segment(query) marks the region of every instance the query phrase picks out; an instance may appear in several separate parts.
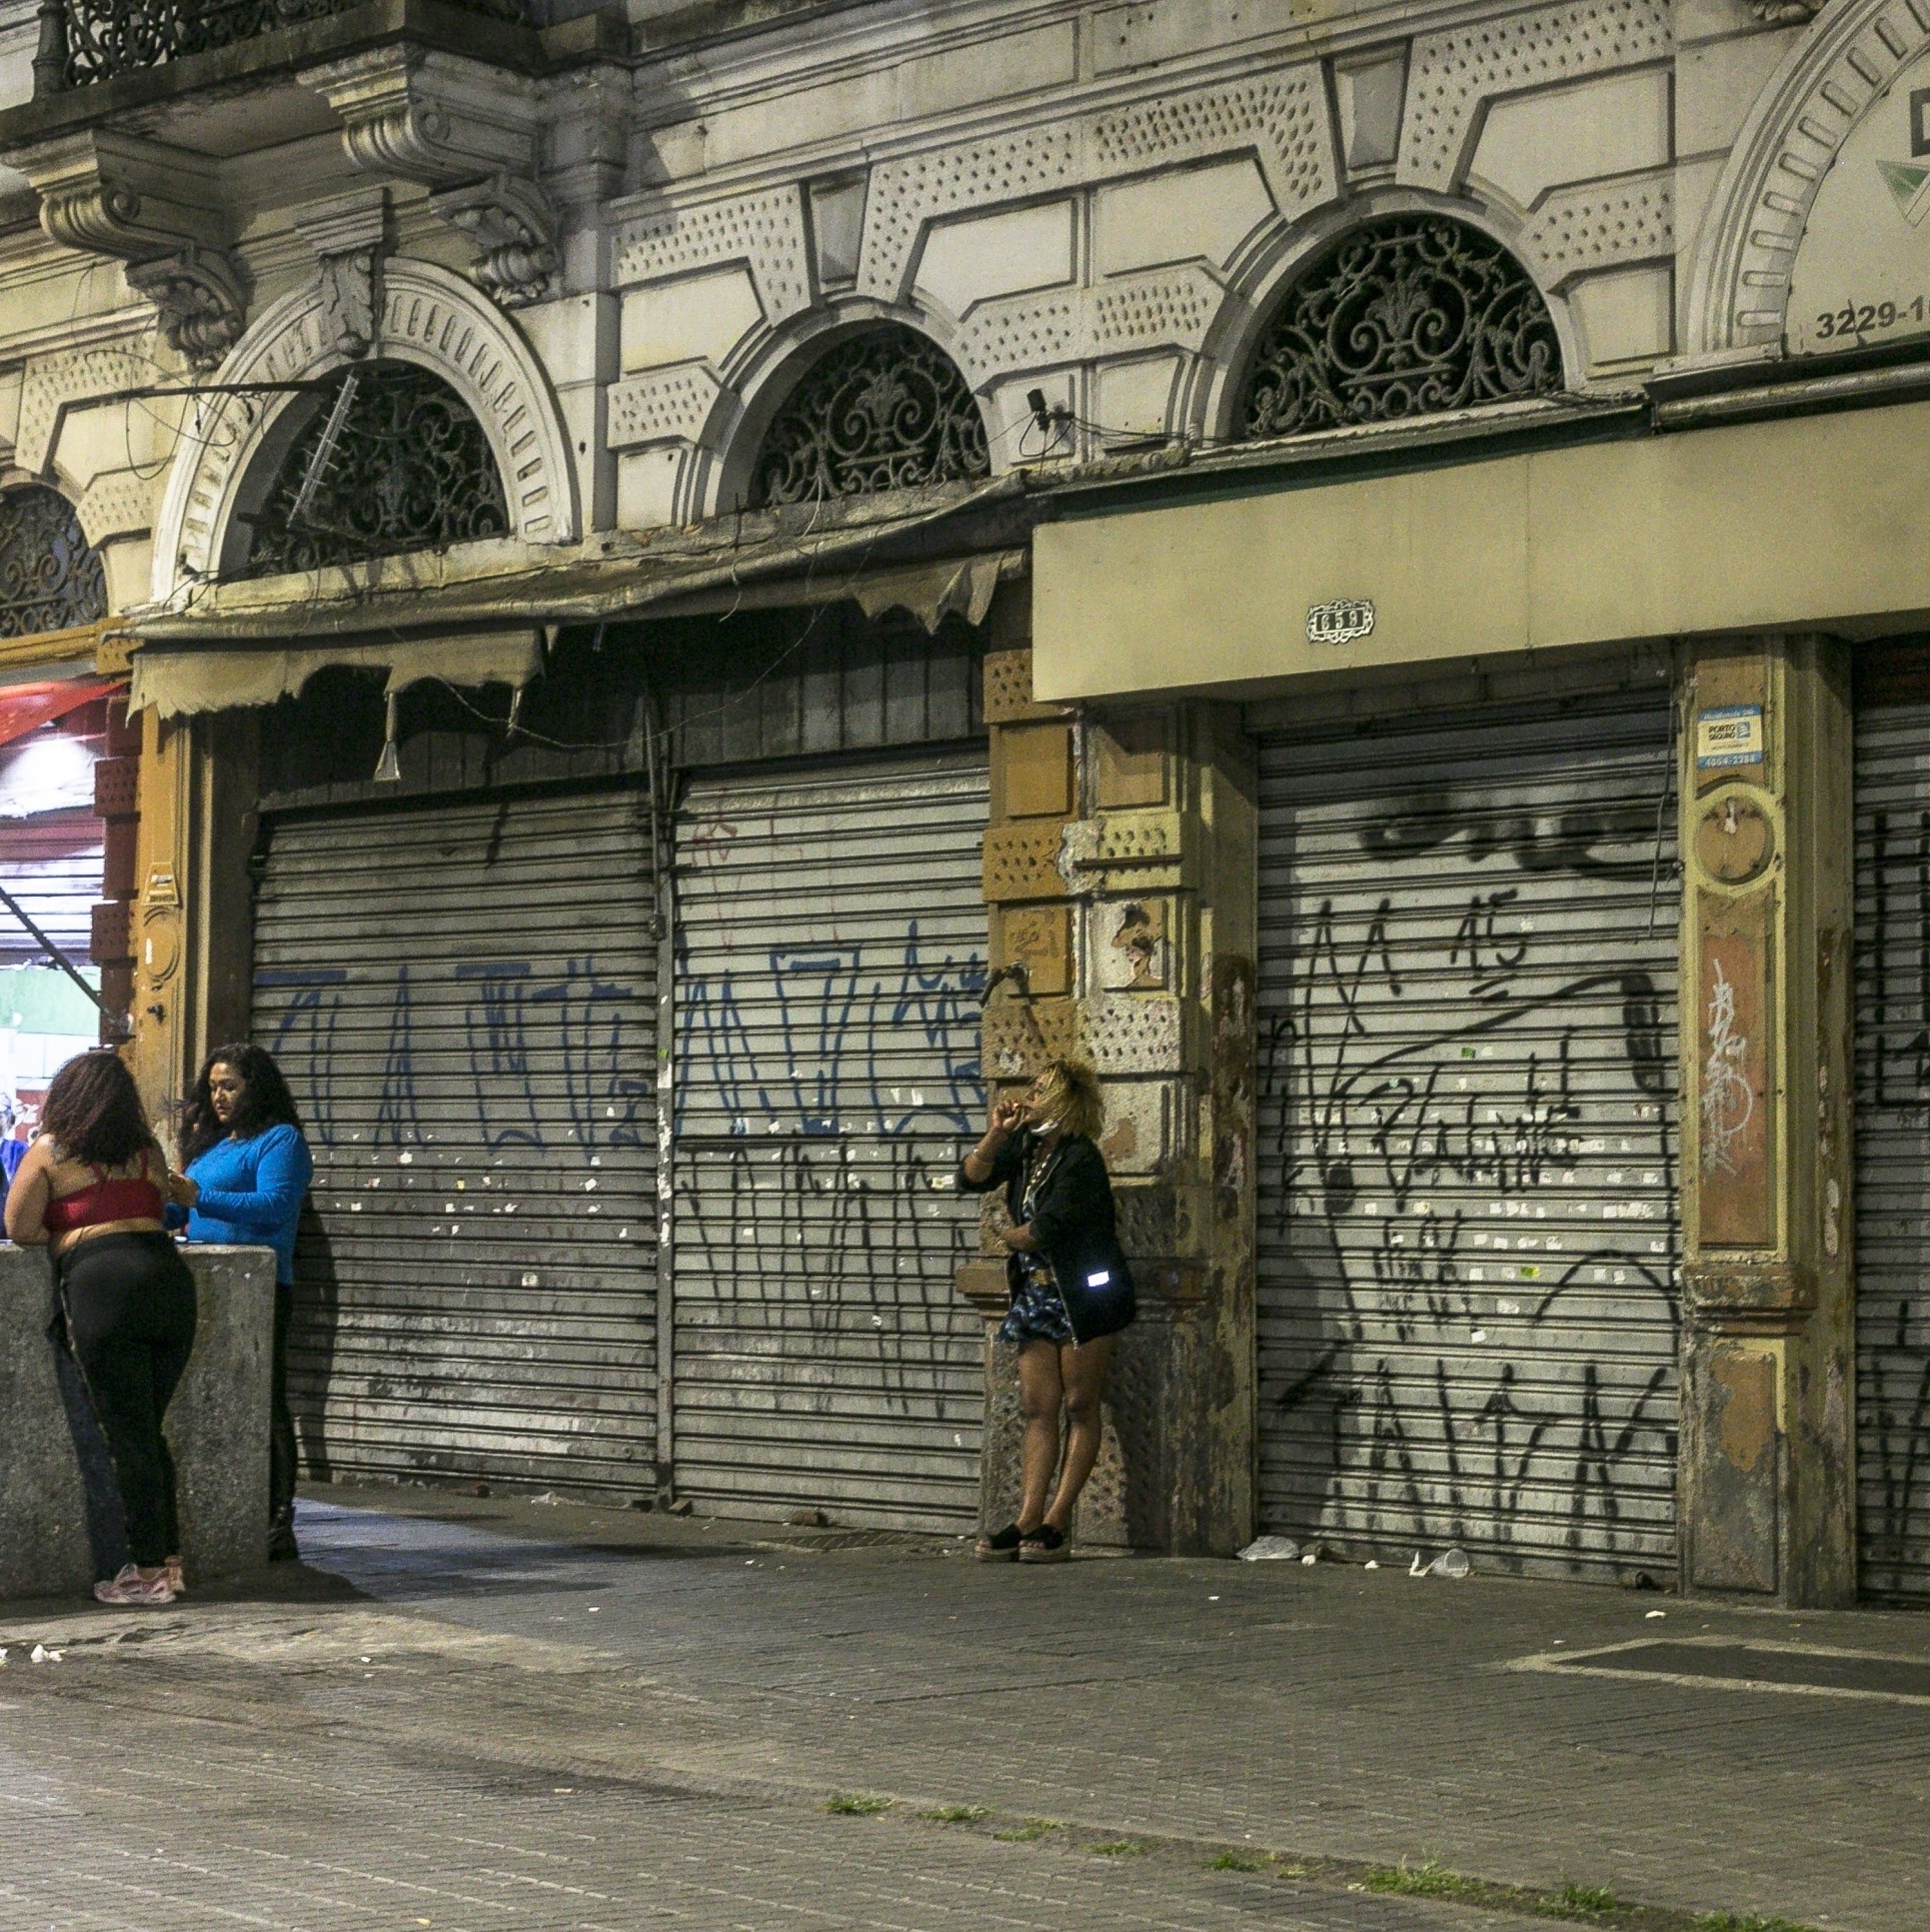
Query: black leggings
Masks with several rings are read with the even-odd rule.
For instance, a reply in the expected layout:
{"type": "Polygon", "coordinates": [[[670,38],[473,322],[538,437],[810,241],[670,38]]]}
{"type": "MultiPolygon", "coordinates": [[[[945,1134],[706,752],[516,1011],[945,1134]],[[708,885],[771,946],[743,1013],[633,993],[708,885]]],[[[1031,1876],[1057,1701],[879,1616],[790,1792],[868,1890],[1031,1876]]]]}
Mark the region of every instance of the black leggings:
{"type": "Polygon", "coordinates": [[[192,1274],[169,1235],[153,1231],[89,1236],[59,1257],[59,1271],[74,1349],[110,1447],[122,1493],[130,1552],[136,1564],[152,1568],[180,1551],[175,1469],[161,1423],[188,1363],[196,1328],[196,1290],[192,1274]]]}

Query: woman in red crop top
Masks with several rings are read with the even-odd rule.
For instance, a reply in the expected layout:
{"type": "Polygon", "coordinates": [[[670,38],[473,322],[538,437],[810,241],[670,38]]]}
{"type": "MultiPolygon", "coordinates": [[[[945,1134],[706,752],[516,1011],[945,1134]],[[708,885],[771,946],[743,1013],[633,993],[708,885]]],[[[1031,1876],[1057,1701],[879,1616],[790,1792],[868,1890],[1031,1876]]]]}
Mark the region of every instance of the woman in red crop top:
{"type": "Polygon", "coordinates": [[[43,1108],[41,1133],[22,1160],[4,1203],[6,1235],[17,1244],[51,1246],[72,1344],[110,1446],[123,1500],[132,1563],[94,1589],[104,1603],[169,1604],[181,1588],[175,1470],[161,1423],[191,1353],[197,1319],[194,1279],[163,1224],[171,1178],[128,1069],[115,1051],[101,1048],[70,1059],[53,1077],[43,1108]]]}

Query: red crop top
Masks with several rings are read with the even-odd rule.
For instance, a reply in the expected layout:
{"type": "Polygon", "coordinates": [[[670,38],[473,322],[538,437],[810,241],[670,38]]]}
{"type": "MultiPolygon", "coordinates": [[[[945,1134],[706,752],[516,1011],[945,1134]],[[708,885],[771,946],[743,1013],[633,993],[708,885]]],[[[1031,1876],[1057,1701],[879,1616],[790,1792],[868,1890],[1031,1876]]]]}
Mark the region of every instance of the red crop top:
{"type": "Polygon", "coordinates": [[[138,1178],[109,1178],[98,1164],[92,1168],[96,1178],[92,1185],[65,1196],[49,1199],[43,1218],[46,1231],[56,1234],[109,1222],[145,1219],[163,1222],[166,1203],[159,1187],[146,1176],[145,1172],[138,1178]]]}

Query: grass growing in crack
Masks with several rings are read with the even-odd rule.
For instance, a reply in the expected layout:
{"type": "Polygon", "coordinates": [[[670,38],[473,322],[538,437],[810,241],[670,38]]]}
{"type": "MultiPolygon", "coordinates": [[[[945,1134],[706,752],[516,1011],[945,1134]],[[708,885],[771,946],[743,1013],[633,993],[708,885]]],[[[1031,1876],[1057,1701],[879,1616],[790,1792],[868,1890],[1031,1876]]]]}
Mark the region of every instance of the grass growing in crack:
{"type": "Polygon", "coordinates": [[[1497,1888],[1429,1862],[1418,1866],[1374,1867],[1364,1873],[1363,1884],[1370,1892],[1441,1898],[1481,1899],[1490,1896],[1497,1888]]]}
{"type": "Polygon", "coordinates": [[[1156,1848],[1148,1842],[1129,1839],[1119,1839],[1096,1844],[1090,1848],[1095,1855],[1107,1857],[1132,1857],[1148,1855],[1156,1848]]]}
{"type": "Polygon", "coordinates": [[[889,1797],[872,1793],[835,1793],[827,1802],[825,1809],[834,1815],[853,1816],[870,1816],[879,1814],[891,1809],[895,1801],[889,1797]]]}
{"type": "Polygon", "coordinates": [[[991,1835],[996,1839],[1007,1842],[1034,1842],[1050,1833],[1065,1828],[1059,1821],[1036,1819],[1027,1819],[1012,1827],[994,1831],[991,1835]]]}
{"type": "Polygon", "coordinates": [[[1222,1850],[1207,1861],[1207,1869],[1244,1872],[1259,1872],[1267,1869],[1267,1860],[1257,1855],[1234,1850],[1222,1850]]]}
{"type": "Polygon", "coordinates": [[[927,1821],[944,1824],[976,1822],[990,1815],[990,1807],[982,1805],[945,1805],[926,1810],[920,1814],[927,1821]]]}
{"type": "Polygon", "coordinates": [[[1567,1883],[1555,1894],[1553,1902],[1565,1910],[1580,1913],[1605,1914],[1618,1912],[1624,1909],[1621,1901],[1605,1888],[1592,1888],[1567,1883]]]}
{"type": "MultiPolygon", "coordinates": [[[[1461,1900],[1553,1919],[1581,1922],[1650,1923],[1655,1916],[1623,1901],[1607,1889],[1567,1883],[1553,1894],[1469,1877],[1430,1860],[1422,1865],[1368,1868],[1359,1885],[1367,1891],[1461,1900]]],[[[1723,1912],[1688,1916],[1664,1914],[1665,1921],[1688,1932],[1815,1932],[1815,1928],[1777,1917],[1723,1912]]]]}

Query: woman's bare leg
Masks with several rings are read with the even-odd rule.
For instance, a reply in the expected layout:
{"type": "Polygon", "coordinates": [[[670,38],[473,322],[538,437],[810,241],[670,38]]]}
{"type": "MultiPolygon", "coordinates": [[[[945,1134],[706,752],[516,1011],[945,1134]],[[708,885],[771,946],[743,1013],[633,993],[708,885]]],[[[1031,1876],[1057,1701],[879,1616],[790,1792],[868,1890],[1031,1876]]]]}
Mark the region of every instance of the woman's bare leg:
{"type": "Polygon", "coordinates": [[[1017,1522],[1021,1532],[1037,1528],[1045,1514],[1046,1502],[1059,1453],[1058,1417],[1063,1395],[1060,1378],[1061,1348],[1048,1340],[1034,1339],[1022,1344],[1017,1358],[1023,1431],[1021,1451],[1021,1499],[1017,1522]]]}
{"type": "Polygon", "coordinates": [[[1056,1349],[1056,1366],[1067,1418],[1067,1441],[1057,1489],[1043,1518],[1063,1534],[1068,1528],[1077,1499],[1095,1463],[1102,1437],[1102,1398],[1113,1342],[1109,1335],[1078,1346],[1063,1344],[1056,1349]]]}

